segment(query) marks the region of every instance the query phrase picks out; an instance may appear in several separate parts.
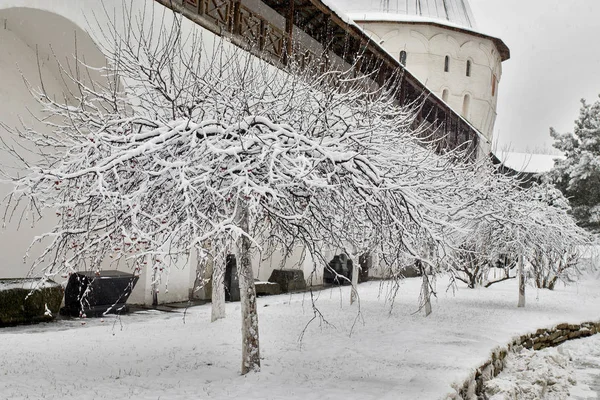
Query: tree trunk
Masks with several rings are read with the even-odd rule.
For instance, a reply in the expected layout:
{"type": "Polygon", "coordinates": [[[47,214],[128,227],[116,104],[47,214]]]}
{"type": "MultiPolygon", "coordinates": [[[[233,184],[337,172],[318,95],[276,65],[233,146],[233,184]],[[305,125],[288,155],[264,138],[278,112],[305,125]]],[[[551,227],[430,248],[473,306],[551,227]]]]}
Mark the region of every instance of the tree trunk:
{"type": "Polygon", "coordinates": [[[158,268],[154,265],[152,280],[153,278],[152,285],[152,306],[157,308],[158,304],[158,279],[157,272],[158,268]]]}
{"type": "Polygon", "coordinates": [[[425,272],[423,275],[423,291],[425,314],[426,317],[430,315],[432,312],[432,305],[431,307],[429,284],[428,276],[425,272]]]}
{"type": "Polygon", "coordinates": [[[519,259],[518,271],[519,281],[519,296],[518,307],[525,307],[525,277],[523,261],[523,256],[524,255],[520,254],[519,259]]]}
{"type": "Polygon", "coordinates": [[[221,262],[213,263],[212,281],[211,300],[212,307],[211,310],[211,323],[219,319],[225,318],[225,289],[224,284],[225,264],[225,260],[221,260],[221,262]]]}
{"type": "MultiPolygon", "coordinates": [[[[251,371],[260,372],[260,361],[259,340],[258,319],[256,301],[256,294],[254,282],[250,251],[251,247],[251,243],[248,237],[244,235],[239,239],[238,250],[239,248],[238,273],[239,280],[242,320],[242,368],[241,373],[246,374],[251,371]]],[[[238,205],[239,226],[245,233],[249,233],[249,220],[247,208],[241,202],[238,205]]]]}
{"type": "Polygon", "coordinates": [[[352,285],[351,291],[350,302],[351,305],[357,300],[358,296],[357,289],[359,274],[359,268],[360,262],[353,262],[352,277],[351,283],[352,285]]]}

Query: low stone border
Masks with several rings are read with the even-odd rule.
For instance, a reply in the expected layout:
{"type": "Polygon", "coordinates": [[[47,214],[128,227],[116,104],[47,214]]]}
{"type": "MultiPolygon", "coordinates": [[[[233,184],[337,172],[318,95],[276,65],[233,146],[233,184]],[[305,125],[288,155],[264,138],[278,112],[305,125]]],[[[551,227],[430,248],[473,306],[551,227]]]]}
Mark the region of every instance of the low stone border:
{"type": "Polygon", "coordinates": [[[536,350],[557,346],[569,340],[586,337],[593,335],[600,332],[600,322],[586,322],[579,324],[571,324],[563,323],[548,329],[539,329],[534,333],[523,335],[515,339],[505,347],[494,350],[491,355],[490,359],[483,364],[473,372],[469,378],[461,385],[456,384],[452,385],[456,392],[447,396],[446,399],[459,400],[457,399],[469,400],[484,399],[483,394],[484,383],[495,377],[504,369],[506,356],[511,352],[519,348],[524,348],[536,350]]]}

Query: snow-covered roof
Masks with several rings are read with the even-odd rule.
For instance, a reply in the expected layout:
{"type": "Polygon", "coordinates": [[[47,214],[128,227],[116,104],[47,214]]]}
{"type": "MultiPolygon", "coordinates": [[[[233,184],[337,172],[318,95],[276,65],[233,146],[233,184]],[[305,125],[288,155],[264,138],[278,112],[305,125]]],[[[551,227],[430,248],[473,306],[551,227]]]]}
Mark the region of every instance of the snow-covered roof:
{"type": "Polygon", "coordinates": [[[338,14],[344,15],[357,22],[391,22],[419,24],[433,24],[486,38],[494,42],[504,62],[510,58],[510,49],[501,39],[486,34],[478,30],[468,0],[343,0],[323,0],[329,7],[336,10],[338,14]]]}
{"type": "Polygon", "coordinates": [[[564,159],[564,156],[559,155],[520,153],[522,152],[498,151],[498,150],[493,152],[495,157],[506,167],[518,172],[529,173],[544,173],[550,171],[554,166],[554,159],[564,159]]]}
{"type": "MultiPolygon", "coordinates": [[[[345,0],[320,0],[327,7],[343,21],[359,31],[368,38],[369,34],[361,26],[357,24],[353,18],[348,15],[346,10],[347,6],[345,0]]],[[[456,112],[457,117],[472,129],[477,135],[480,141],[489,145],[489,141],[485,135],[476,128],[465,118],[456,112]]],[[[389,55],[391,59],[398,61],[391,53],[378,43],[371,42],[378,47],[380,51],[389,55]]],[[[435,97],[442,101],[441,96],[436,95],[436,94],[428,89],[428,96],[435,97]]],[[[424,88],[428,88],[426,84],[413,75],[412,78],[421,83],[424,88]]],[[[359,0],[351,0],[351,2],[361,1],[359,0]]]]}
{"type": "Polygon", "coordinates": [[[418,17],[432,19],[444,23],[448,23],[465,28],[476,29],[476,24],[468,0],[333,0],[339,7],[352,17],[358,15],[362,16],[359,20],[372,19],[371,16],[385,14],[393,16],[418,17]]]}
{"type": "MultiPolygon", "coordinates": [[[[324,5],[341,20],[349,25],[354,29],[355,29],[362,35],[369,38],[369,34],[347,14],[347,3],[343,0],[319,0],[324,5]]],[[[490,142],[484,134],[476,128],[464,117],[453,110],[455,114],[463,123],[471,128],[477,135],[481,143],[489,144],[490,142]]],[[[420,81],[418,78],[411,74],[412,78],[420,83],[427,91],[429,96],[434,97],[443,102],[440,96],[429,90],[424,82],[420,81]]],[[[375,42],[370,42],[378,48],[380,52],[385,53],[399,65],[399,61],[387,50],[382,46],[375,42]]],[[[358,0],[351,0],[351,2],[360,1],[358,0]]],[[[505,49],[508,53],[508,48],[505,49]]],[[[407,71],[410,75],[410,71],[407,71]]],[[[497,40],[501,42],[498,38],[497,40]]]]}
{"type": "Polygon", "coordinates": [[[0,291],[16,289],[22,289],[31,290],[47,288],[58,286],[58,284],[53,281],[49,280],[45,280],[40,278],[17,278],[15,279],[0,279],[0,291]]]}

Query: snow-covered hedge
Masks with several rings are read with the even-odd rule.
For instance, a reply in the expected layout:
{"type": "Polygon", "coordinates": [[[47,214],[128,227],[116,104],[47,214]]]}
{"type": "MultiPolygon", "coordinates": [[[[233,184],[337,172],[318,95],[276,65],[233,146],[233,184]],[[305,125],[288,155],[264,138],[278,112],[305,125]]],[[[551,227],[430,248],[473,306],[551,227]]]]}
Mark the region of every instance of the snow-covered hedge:
{"type": "Polygon", "coordinates": [[[47,281],[43,282],[39,279],[0,279],[0,326],[49,321],[53,319],[58,314],[63,296],[63,290],[60,285],[52,281],[47,281]]]}

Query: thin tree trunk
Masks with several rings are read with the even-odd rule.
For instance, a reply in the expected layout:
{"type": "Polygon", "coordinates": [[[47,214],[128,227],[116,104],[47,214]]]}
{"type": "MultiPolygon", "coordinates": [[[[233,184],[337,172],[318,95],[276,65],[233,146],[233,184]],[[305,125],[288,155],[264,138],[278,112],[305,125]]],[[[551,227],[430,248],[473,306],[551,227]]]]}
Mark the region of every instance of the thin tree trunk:
{"type": "Polygon", "coordinates": [[[357,262],[353,262],[352,277],[351,284],[352,284],[350,300],[350,304],[352,305],[358,298],[357,288],[358,284],[359,272],[359,266],[360,262],[358,260],[357,262]]]}
{"type": "Polygon", "coordinates": [[[422,290],[424,299],[425,317],[429,316],[432,312],[432,308],[430,298],[429,281],[427,273],[424,270],[423,279],[423,285],[422,290]]]}
{"type": "Polygon", "coordinates": [[[212,309],[211,307],[211,323],[219,319],[225,318],[225,289],[224,284],[225,264],[225,260],[221,260],[223,261],[215,264],[213,261],[212,281],[211,298],[212,309]]]}
{"type": "Polygon", "coordinates": [[[158,268],[155,266],[153,270],[153,274],[152,279],[153,279],[152,284],[152,306],[157,308],[158,304],[158,279],[157,272],[158,268]]]}
{"type": "Polygon", "coordinates": [[[525,307],[525,277],[523,261],[523,256],[521,253],[519,256],[518,274],[519,278],[519,296],[518,307],[525,307]]]}
{"type": "MultiPolygon", "coordinates": [[[[251,243],[248,237],[244,235],[240,239],[239,247],[238,273],[240,288],[240,293],[242,320],[242,368],[241,373],[246,374],[251,371],[260,372],[260,362],[259,339],[258,320],[256,300],[256,294],[254,282],[250,251],[251,243]]],[[[247,233],[249,232],[248,210],[241,202],[238,205],[239,225],[242,230],[247,233]]]]}

